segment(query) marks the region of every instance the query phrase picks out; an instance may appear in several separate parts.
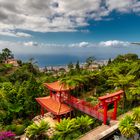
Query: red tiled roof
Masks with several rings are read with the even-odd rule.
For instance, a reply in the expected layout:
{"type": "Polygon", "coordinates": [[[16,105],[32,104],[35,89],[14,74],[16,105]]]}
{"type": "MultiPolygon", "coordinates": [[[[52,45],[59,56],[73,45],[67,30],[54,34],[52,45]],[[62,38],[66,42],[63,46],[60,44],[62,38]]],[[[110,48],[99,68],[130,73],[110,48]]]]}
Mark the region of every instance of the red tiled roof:
{"type": "Polygon", "coordinates": [[[58,102],[54,100],[49,96],[48,97],[44,97],[36,98],[37,102],[48,111],[53,113],[55,115],[60,115],[65,114],[73,110],[72,109],[72,108],[63,103],[58,102]]]}
{"type": "Polygon", "coordinates": [[[68,86],[65,85],[60,83],[60,81],[55,81],[57,82],[49,83],[44,83],[44,87],[45,86],[49,89],[55,91],[68,91],[75,88],[75,87],[70,86],[72,87],[68,86]]]}

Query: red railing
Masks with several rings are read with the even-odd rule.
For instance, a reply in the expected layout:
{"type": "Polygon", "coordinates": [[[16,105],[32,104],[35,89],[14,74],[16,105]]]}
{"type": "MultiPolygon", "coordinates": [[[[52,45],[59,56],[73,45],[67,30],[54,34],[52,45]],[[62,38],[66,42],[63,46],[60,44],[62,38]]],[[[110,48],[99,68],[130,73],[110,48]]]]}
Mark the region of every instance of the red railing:
{"type": "Polygon", "coordinates": [[[65,100],[65,104],[66,103],[79,110],[87,114],[100,120],[103,121],[103,114],[100,112],[98,112],[99,107],[100,109],[100,104],[98,104],[95,106],[94,106],[90,103],[83,100],[78,99],[73,96],[69,96],[71,97],[67,100],[65,100]]]}

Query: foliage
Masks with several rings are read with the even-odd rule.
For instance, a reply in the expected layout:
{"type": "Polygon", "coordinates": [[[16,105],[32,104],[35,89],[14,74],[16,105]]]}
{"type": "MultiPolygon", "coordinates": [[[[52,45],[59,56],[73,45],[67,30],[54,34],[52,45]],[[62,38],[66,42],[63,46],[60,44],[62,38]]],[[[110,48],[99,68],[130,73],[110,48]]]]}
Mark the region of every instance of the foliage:
{"type": "Polygon", "coordinates": [[[89,129],[90,131],[91,125],[92,123],[93,125],[93,119],[86,115],[86,116],[77,117],[76,120],[76,124],[79,126],[80,132],[84,133],[88,131],[89,129]]]}
{"type": "Polygon", "coordinates": [[[55,128],[56,132],[53,137],[54,140],[73,140],[77,139],[80,135],[85,133],[91,129],[91,124],[93,124],[93,120],[90,117],[86,116],[82,116],[80,117],[79,117],[71,119],[70,118],[66,119],[65,118],[58,123],[55,128]]]}
{"type": "Polygon", "coordinates": [[[131,94],[130,93],[131,99],[132,101],[139,102],[140,100],[140,80],[135,81],[137,82],[133,82],[133,84],[130,88],[129,86],[129,91],[131,94]]]}
{"type": "Polygon", "coordinates": [[[80,71],[80,67],[79,62],[78,60],[75,66],[75,69],[79,72],[80,71]]]}
{"type": "Polygon", "coordinates": [[[42,121],[38,124],[34,123],[27,127],[26,131],[26,135],[28,138],[39,139],[40,137],[40,139],[45,136],[45,133],[50,127],[48,123],[49,122],[42,121]]]}
{"type": "Polygon", "coordinates": [[[72,62],[71,61],[68,65],[68,69],[71,70],[75,67],[74,66],[72,62]]]}
{"type": "Polygon", "coordinates": [[[112,61],[115,62],[122,62],[126,61],[133,60],[133,61],[138,60],[138,55],[129,53],[124,55],[119,55],[112,61]]]}
{"type": "Polygon", "coordinates": [[[134,108],[133,111],[132,119],[137,122],[140,123],[140,107],[136,107],[138,108],[134,108]]]}
{"type": "Polygon", "coordinates": [[[65,140],[69,139],[68,136],[74,137],[72,135],[77,136],[75,137],[73,138],[77,139],[75,138],[78,136],[74,134],[76,133],[73,132],[76,131],[78,127],[77,123],[76,125],[76,120],[74,119],[69,119],[71,118],[65,119],[64,117],[64,119],[59,122],[61,123],[56,124],[56,128],[55,126],[56,132],[53,138],[54,140],[58,139],[59,140],[65,140]]]}
{"type": "Polygon", "coordinates": [[[135,127],[134,124],[133,120],[131,116],[126,116],[124,119],[123,118],[119,124],[119,130],[120,130],[122,135],[124,135],[124,136],[129,138],[130,137],[135,136],[133,135],[137,133],[135,132],[137,132],[135,127]]]}
{"type": "Polygon", "coordinates": [[[99,102],[97,97],[92,96],[88,96],[90,97],[86,98],[86,101],[91,103],[93,106],[98,104],[98,102],[99,102]]]}
{"type": "MultiPolygon", "coordinates": [[[[61,83],[67,86],[73,86],[77,89],[71,94],[75,94],[79,98],[87,98],[87,101],[91,102],[93,105],[97,103],[97,98],[102,95],[108,92],[111,92],[119,88],[125,90],[125,100],[126,104],[132,107],[137,106],[139,102],[140,98],[140,79],[139,81],[140,75],[140,61],[136,54],[131,54],[121,55],[116,58],[106,66],[104,66],[99,70],[89,71],[91,70],[80,68],[78,60],[76,64],[70,63],[68,64],[69,72],[64,72],[62,73],[54,71],[55,72],[49,72],[41,73],[38,68],[34,59],[30,59],[27,63],[19,61],[20,66],[15,69],[12,65],[7,64],[3,64],[4,59],[12,58],[12,52],[5,49],[0,53],[0,99],[0,121],[3,128],[6,128],[7,125],[13,125],[7,130],[12,130],[14,127],[14,132],[17,133],[15,129],[19,127],[19,130],[23,131],[22,126],[28,126],[30,123],[25,124],[25,122],[19,123],[15,123],[14,121],[20,118],[23,120],[31,120],[39,111],[37,103],[34,99],[40,96],[46,96],[47,90],[45,91],[42,83],[47,82],[53,82],[59,79],[61,83]],[[3,51],[4,51],[5,57],[2,56],[3,51]],[[90,95],[96,96],[94,97],[90,95]],[[92,93],[94,94],[87,94],[92,93]]],[[[83,125],[80,129],[80,125],[76,125],[73,129],[70,119],[68,125],[68,126],[66,122],[64,126],[66,126],[62,133],[64,134],[61,136],[67,139],[74,139],[78,137],[82,132],[88,131],[83,129],[83,125]]],[[[86,62],[86,66],[88,67],[93,64],[95,58],[89,57],[86,62]]],[[[139,118],[139,113],[135,113],[135,118],[139,118]]],[[[57,131],[56,135],[59,139],[59,135],[60,131],[57,131]]],[[[78,120],[84,121],[84,117],[78,120]]],[[[121,110],[121,113],[125,111],[127,110],[121,110]]],[[[76,123],[77,118],[73,121],[76,123]]],[[[127,105],[126,109],[130,109],[127,105]]],[[[135,120],[133,117],[133,121],[135,120]]]]}
{"type": "Polygon", "coordinates": [[[130,115],[125,116],[121,121],[120,119],[119,125],[119,129],[122,135],[123,135],[128,138],[132,137],[137,133],[139,133],[140,127],[139,128],[140,124],[140,107],[136,107],[138,108],[134,108],[132,114],[130,115]]]}
{"type": "Polygon", "coordinates": [[[26,118],[31,118],[33,114],[38,112],[37,105],[35,98],[39,96],[43,96],[42,92],[43,94],[44,89],[42,85],[42,83],[37,82],[33,75],[30,75],[30,77],[28,77],[28,81],[22,81],[20,84],[17,80],[17,82],[13,84],[10,82],[6,82],[0,83],[0,96],[2,100],[0,100],[0,114],[2,114],[2,117],[0,118],[3,123],[8,124],[14,119],[21,117],[26,118]]]}
{"type": "Polygon", "coordinates": [[[0,62],[2,62],[10,58],[14,58],[14,56],[11,51],[12,50],[7,49],[9,48],[4,48],[3,50],[2,48],[2,53],[0,53],[0,62]]]}
{"type": "Polygon", "coordinates": [[[88,57],[86,60],[86,67],[89,67],[92,63],[93,65],[94,60],[95,62],[95,57],[88,57]]]}
{"type": "Polygon", "coordinates": [[[23,134],[26,127],[25,125],[19,124],[15,125],[17,124],[10,124],[12,125],[8,125],[4,128],[7,130],[10,130],[16,134],[16,135],[20,135],[23,134]]]}

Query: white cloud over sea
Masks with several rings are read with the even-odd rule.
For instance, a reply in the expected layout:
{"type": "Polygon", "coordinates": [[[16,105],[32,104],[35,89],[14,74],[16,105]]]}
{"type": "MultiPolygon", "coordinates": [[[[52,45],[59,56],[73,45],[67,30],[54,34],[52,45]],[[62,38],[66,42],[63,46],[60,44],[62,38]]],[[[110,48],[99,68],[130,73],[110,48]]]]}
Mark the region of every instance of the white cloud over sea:
{"type": "Polygon", "coordinates": [[[134,46],[130,42],[124,41],[114,40],[110,40],[108,41],[103,41],[96,43],[87,42],[83,42],[67,44],[62,44],[40,43],[32,41],[24,42],[0,41],[0,50],[4,48],[9,48],[13,53],[20,54],[61,54],[68,53],[70,54],[83,52],[84,53],[86,51],[91,52],[95,50],[94,48],[100,48],[104,49],[105,47],[108,48],[131,48],[129,47],[134,46]]]}
{"type": "MultiPolygon", "coordinates": [[[[140,14],[140,1],[138,0],[82,0],[84,1],[76,0],[23,0],[0,0],[0,35],[4,35],[18,37],[30,37],[30,34],[29,34],[22,32],[15,32],[15,30],[31,31],[44,32],[57,32],[61,31],[66,32],[74,32],[78,30],[77,28],[82,27],[89,25],[88,21],[92,19],[95,20],[101,20],[106,17],[113,11],[115,11],[121,13],[134,13],[138,15],[140,14]]],[[[87,30],[83,30],[81,31],[85,31],[87,30]]]]}
{"type": "Polygon", "coordinates": [[[130,46],[130,43],[126,41],[112,40],[108,40],[110,41],[103,41],[99,43],[100,46],[109,47],[124,47],[127,46],[125,47],[130,46]]]}

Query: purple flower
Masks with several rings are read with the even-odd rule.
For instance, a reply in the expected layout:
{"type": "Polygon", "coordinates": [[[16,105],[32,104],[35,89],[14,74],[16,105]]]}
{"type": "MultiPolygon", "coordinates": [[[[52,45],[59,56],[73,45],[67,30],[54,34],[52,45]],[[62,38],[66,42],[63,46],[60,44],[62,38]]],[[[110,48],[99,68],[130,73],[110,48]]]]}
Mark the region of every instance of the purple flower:
{"type": "Polygon", "coordinates": [[[10,131],[2,131],[4,132],[0,132],[0,140],[4,140],[8,138],[12,138],[16,135],[12,132],[10,131]]]}

